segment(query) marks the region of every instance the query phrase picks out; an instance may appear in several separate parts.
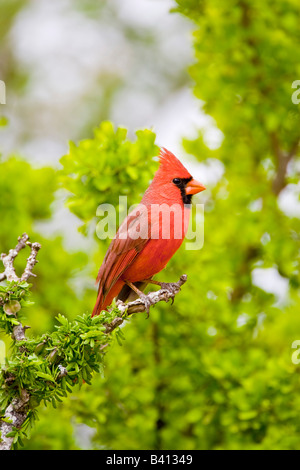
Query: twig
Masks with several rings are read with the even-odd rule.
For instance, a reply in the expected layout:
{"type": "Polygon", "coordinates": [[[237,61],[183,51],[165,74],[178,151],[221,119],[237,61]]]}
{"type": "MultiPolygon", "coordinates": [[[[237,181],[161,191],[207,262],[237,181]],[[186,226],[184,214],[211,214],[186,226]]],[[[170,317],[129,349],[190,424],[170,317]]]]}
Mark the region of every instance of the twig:
{"type": "Polygon", "coordinates": [[[36,243],[31,243],[27,240],[27,244],[31,249],[31,253],[28,259],[27,260],[27,264],[23,273],[21,277],[21,281],[27,281],[31,276],[36,277],[36,274],[32,274],[32,270],[34,267],[38,262],[36,258],[39,250],[40,250],[41,246],[39,243],[35,242],[36,243]]]}
{"type": "Polygon", "coordinates": [[[38,261],[36,260],[37,254],[41,247],[40,243],[33,243],[29,242],[29,236],[25,233],[20,237],[18,238],[18,242],[17,246],[9,251],[8,255],[4,254],[5,253],[1,254],[1,259],[3,263],[5,270],[0,276],[0,282],[6,279],[9,281],[15,281],[17,282],[22,281],[26,281],[32,276],[36,276],[32,273],[32,269],[38,261]],[[18,255],[20,251],[27,246],[31,247],[31,253],[29,257],[24,271],[20,279],[16,274],[14,266],[14,260],[18,255]]]}

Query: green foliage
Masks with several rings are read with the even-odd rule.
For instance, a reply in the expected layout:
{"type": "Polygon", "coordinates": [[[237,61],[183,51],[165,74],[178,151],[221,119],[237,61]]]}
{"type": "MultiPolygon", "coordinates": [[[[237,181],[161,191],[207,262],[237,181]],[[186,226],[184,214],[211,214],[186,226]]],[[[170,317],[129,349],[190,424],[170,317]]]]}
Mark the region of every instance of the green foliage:
{"type": "Polygon", "coordinates": [[[1,2],[0,9],[0,28],[1,36],[4,37],[7,32],[8,31],[15,14],[18,12],[24,3],[25,0],[14,0],[10,1],[8,0],[4,0],[1,2]]]}
{"type": "Polygon", "coordinates": [[[19,158],[12,157],[7,159],[0,159],[0,178],[1,196],[0,203],[1,223],[0,242],[2,252],[8,251],[13,245],[17,239],[25,230],[32,235],[34,232],[34,221],[48,219],[51,214],[50,204],[54,201],[54,195],[57,188],[57,182],[55,172],[52,168],[43,168],[33,170],[30,164],[19,158]]]}
{"type": "Polygon", "coordinates": [[[108,202],[118,208],[120,195],[128,196],[128,205],[132,205],[145,189],[155,170],[155,163],[151,158],[158,155],[158,147],[154,144],[155,134],[148,130],[136,131],[136,141],[132,142],[126,139],[127,130],[123,128],[114,129],[111,122],[103,122],[94,132],[94,138],[81,141],[78,145],[70,142],[70,152],[61,159],[63,169],[61,178],[63,185],[73,194],[68,199],[67,205],[72,212],[85,222],[81,230],[86,231],[86,223],[95,219],[98,205],[108,202]]]}
{"type": "MultiPolygon", "coordinates": [[[[263,7],[259,1],[233,0],[227,2],[199,0],[177,0],[178,10],[196,23],[197,27],[194,32],[195,64],[189,69],[195,84],[195,93],[198,98],[204,101],[203,110],[213,117],[218,127],[225,134],[222,149],[222,161],[229,166],[235,165],[244,174],[249,171],[254,180],[266,161],[270,161],[271,168],[276,166],[276,146],[289,153],[299,138],[300,115],[299,107],[292,103],[292,84],[300,74],[300,67],[295,54],[300,38],[298,25],[299,5],[295,0],[272,2],[268,0],[263,7]]],[[[200,131],[199,138],[188,148],[203,159],[213,154],[206,146],[200,131]]],[[[260,186],[252,185],[251,190],[260,190],[260,186]]]]}
{"type": "Polygon", "coordinates": [[[0,330],[2,330],[7,334],[12,334],[13,330],[13,327],[19,324],[15,314],[23,307],[31,306],[33,303],[28,300],[29,294],[29,290],[31,285],[26,282],[22,282],[18,283],[14,282],[9,282],[5,287],[0,285],[0,330]]]}
{"type": "MultiPolygon", "coordinates": [[[[16,243],[18,236],[25,232],[30,234],[31,239],[36,238],[43,245],[38,257],[39,262],[35,269],[37,276],[33,288],[35,303],[30,311],[31,327],[35,332],[41,333],[53,327],[53,320],[59,312],[74,312],[73,317],[85,310],[86,298],[81,300],[72,285],[72,281],[76,278],[78,272],[88,263],[86,254],[81,252],[68,252],[64,246],[62,236],[49,237],[45,231],[41,234],[37,232],[37,223],[46,222],[51,220],[54,202],[56,198],[56,191],[59,186],[57,172],[52,168],[42,168],[36,169],[20,158],[12,157],[0,160],[0,184],[1,190],[0,207],[1,221],[0,240],[1,252],[7,253],[16,243]],[[77,302],[74,307],[74,294],[77,298],[77,302]]],[[[27,251],[23,250],[16,259],[15,264],[17,274],[22,272],[27,255],[27,251]]],[[[86,296],[90,295],[87,289],[86,296]]]]}
{"type": "MultiPolygon", "coordinates": [[[[2,392],[2,404],[4,409],[18,391],[24,388],[31,394],[30,407],[37,407],[43,399],[45,404],[50,401],[55,406],[60,397],[71,391],[71,387],[77,384],[82,385],[83,381],[90,383],[93,371],[100,372],[104,354],[102,351],[101,346],[110,342],[105,332],[105,324],[108,320],[108,316],[104,314],[93,318],[86,314],[78,317],[71,323],[64,316],[60,315],[56,318],[60,324],[53,333],[14,343],[14,352],[5,367],[1,382],[2,392]],[[66,368],[66,375],[61,378],[61,371],[66,368]]],[[[109,318],[114,318],[111,313],[109,318]]]]}

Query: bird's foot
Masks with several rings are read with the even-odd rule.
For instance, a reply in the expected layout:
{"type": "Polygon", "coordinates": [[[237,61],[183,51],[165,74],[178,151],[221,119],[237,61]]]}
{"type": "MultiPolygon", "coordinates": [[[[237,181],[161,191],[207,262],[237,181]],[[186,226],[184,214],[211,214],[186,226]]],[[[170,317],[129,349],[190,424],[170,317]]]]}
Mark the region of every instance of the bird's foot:
{"type": "Polygon", "coordinates": [[[186,276],[184,275],[185,276],[180,279],[180,281],[173,283],[169,283],[158,281],[152,279],[148,279],[141,282],[145,282],[153,284],[159,286],[161,290],[164,290],[168,292],[172,301],[172,305],[174,302],[175,295],[179,292],[181,286],[186,280],[186,276]]]}
{"type": "Polygon", "coordinates": [[[145,294],[141,292],[139,295],[139,296],[143,303],[144,303],[147,315],[147,320],[149,317],[150,311],[150,307],[154,304],[156,303],[154,302],[152,302],[150,298],[145,294]]]}
{"type": "Polygon", "coordinates": [[[174,283],[168,283],[162,282],[158,285],[160,285],[161,289],[166,290],[171,293],[173,293],[177,292],[178,289],[174,283]]]}
{"type": "Polygon", "coordinates": [[[166,291],[171,294],[171,305],[173,305],[175,296],[178,291],[178,285],[177,287],[176,283],[168,283],[162,282],[160,283],[160,287],[162,290],[166,290],[166,291]]]}

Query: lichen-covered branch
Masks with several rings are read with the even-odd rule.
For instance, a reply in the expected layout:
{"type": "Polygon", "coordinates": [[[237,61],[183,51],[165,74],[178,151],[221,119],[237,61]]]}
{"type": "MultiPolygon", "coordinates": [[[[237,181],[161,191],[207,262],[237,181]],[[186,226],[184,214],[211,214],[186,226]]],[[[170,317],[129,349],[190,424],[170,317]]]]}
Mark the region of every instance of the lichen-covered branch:
{"type": "Polygon", "coordinates": [[[23,388],[21,391],[20,397],[14,399],[10,405],[7,408],[3,419],[1,419],[0,426],[0,450],[11,450],[14,440],[14,436],[10,436],[11,432],[12,434],[14,428],[20,429],[27,417],[27,407],[30,397],[29,393],[23,388]]]}

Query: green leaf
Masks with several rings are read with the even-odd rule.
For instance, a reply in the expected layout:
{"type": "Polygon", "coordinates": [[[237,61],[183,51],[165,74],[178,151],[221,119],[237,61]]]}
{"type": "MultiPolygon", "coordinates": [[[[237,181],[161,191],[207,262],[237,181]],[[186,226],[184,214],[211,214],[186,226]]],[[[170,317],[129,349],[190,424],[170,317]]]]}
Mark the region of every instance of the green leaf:
{"type": "Polygon", "coordinates": [[[48,381],[55,382],[55,380],[52,375],[39,371],[37,371],[36,374],[37,376],[42,378],[48,381]]]}

